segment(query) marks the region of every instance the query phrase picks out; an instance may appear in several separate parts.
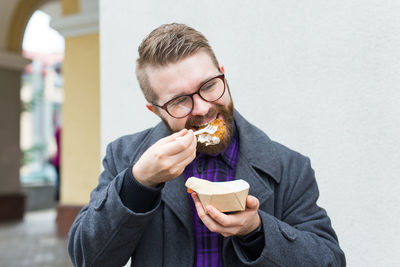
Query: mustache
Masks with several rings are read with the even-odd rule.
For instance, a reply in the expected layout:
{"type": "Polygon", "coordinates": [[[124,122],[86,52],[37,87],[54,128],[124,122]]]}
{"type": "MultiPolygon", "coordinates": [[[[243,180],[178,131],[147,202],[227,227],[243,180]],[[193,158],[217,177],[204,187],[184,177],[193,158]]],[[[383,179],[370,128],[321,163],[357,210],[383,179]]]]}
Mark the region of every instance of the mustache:
{"type": "Polygon", "coordinates": [[[202,116],[193,116],[189,117],[185,124],[185,128],[187,129],[195,127],[201,124],[206,120],[212,119],[215,118],[218,113],[218,109],[214,107],[212,108],[210,108],[210,109],[206,115],[202,116]]]}

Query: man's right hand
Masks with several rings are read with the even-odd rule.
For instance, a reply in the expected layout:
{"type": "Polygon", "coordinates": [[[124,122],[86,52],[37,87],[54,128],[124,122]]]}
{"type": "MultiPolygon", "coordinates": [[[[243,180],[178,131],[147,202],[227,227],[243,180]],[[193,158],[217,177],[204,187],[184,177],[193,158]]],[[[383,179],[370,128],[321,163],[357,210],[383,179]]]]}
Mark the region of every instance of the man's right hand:
{"type": "Polygon", "coordinates": [[[138,161],[132,168],[132,173],[137,181],[146,186],[155,187],[161,183],[174,179],[182,173],[185,167],[193,161],[196,155],[196,150],[197,140],[192,130],[183,129],[181,131],[161,139],[154,144],[147,150],[143,154],[138,161]]]}

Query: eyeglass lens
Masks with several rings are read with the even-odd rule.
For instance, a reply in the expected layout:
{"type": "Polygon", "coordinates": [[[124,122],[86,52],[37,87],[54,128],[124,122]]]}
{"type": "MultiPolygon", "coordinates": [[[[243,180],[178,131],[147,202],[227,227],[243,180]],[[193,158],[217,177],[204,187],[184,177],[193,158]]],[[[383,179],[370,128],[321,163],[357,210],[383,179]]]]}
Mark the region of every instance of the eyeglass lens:
{"type": "MultiPolygon", "coordinates": [[[[212,102],[217,100],[221,97],[224,92],[225,87],[224,82],[220,77],[216,77],[203,85],[197,92],[205,101],[212,102]]],[[[181,96],[169,102],[167,106],[167,110],[172,116],[177,117],[184,117],[192,111],[193,107],[193,100],[192,96],[181,96]]]]}

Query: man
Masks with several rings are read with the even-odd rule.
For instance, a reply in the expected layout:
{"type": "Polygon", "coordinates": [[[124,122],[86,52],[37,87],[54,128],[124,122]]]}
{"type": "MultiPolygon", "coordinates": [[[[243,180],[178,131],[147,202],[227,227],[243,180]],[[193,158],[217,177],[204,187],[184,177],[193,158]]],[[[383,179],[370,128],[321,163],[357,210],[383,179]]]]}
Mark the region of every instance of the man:
{"type": "Polygon", "coordinates": [[[234,108],[226,78],[206,38],[194,29],[182,24],[169,24],[160,26],[148,35],[139,48],[139,57],[137,61],[137,76],[147,102],[147,108],[161,118],[163,122],[150,129],[131,135],[122,137],[108,145],[98,186],[91,194],[90,203],[78,215],[70,231],[69,252],[75,266],[122,266],[131,258],[133,266],[345,266],[345,258],[326,212],[316,204],[319,194],[313,171],[307,158],[271,140],[261,131],[247,122],[234,108]],[[203,207],[195,193],[187,194],[184,184],[187,178],[193,176],[214,181],[244,179],[251,185],[245,211],[225,214],[211,206],[203,207]],[[226,134],[219,144],[208,146],[198,143],[193,131],[216,118],[224,120],[226,127],[226,134]]]}

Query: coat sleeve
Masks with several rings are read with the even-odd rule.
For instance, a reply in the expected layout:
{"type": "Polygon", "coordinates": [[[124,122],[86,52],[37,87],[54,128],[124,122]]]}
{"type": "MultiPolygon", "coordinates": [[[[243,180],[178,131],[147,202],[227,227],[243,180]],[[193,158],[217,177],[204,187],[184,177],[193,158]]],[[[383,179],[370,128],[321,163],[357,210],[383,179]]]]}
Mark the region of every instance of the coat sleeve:
{"type": "MultiPolygon", "coordinates": [[[[75,266],[123,266],[129,259],[139,242],[141,236],[149,222],[160,207],[160,202],[159,200],[153,209],[144,213],[135,213],[123,205],[120,198],[119,193],[127,168],[117,167],[125,164],[121,164],[122,158],[115,159],[119,154],[113,147],[113,142],[107,148],[106,156],[103,161],[104,170],[99,177],[99,185],[92,191],[89,204],[80,211],[71,228],[69,234],[68,250],[72,261],[75,266]]],[[[125,163],[128,167],[129,163],[125,163]]]]}
{"type": "Polygon", "coordinates": [[[324,209],[318,206],[316,202],[319,196],[319,192],[312,168],[308,159],[295,163],[298,167],[295,171],[290,173],[290,181],[281,183],[278,195],[281,196],[276,198],[282,207],[282,215],[280,219],[262,210],[259,211],[263,226],[265,241],[265,245],[260,257],[253,261],[248,260],[242,250],[237,240],[233,239],[232,245],[240,261],[247,266],[345,266],[346,264],[344,253],[340,248],[338,242],[337,237],[331,225],[330,219],[324,209]]]}

